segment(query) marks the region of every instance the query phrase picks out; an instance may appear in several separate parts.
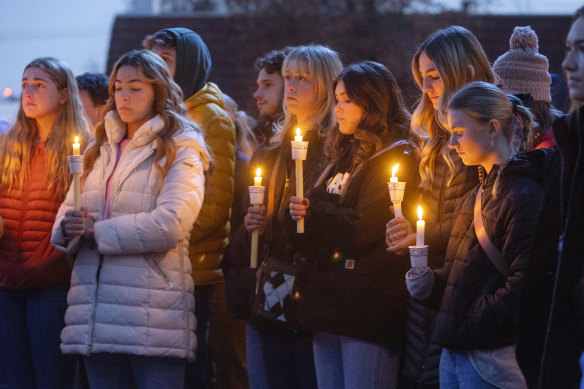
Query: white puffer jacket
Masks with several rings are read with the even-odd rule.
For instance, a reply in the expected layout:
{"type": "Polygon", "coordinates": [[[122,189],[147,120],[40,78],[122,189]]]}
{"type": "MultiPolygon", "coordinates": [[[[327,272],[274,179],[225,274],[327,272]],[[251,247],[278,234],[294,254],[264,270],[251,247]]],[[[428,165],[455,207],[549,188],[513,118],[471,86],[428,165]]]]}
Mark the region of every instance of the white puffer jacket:
{"type": "Polygon", "coordinates": [[[68,306],[65,317],[66,326],[61,335],[61,351],[67,354],[85,354],[107,352],[194,359],[194,350],[196,346],[193,283],[188,252],[189,235],[202,204],[204,192],[204,171],[208,166],[209,156],[202,136],[191,128],[173,137],[177,145],[177,154],[167,174],[163,179],[153,165],[156,143],[153,139],[154,134],[163,128],[164,122],[158,115],[144,124],[125,148],[111,183],[110,219],[103,220],[106,183],[114,168],[117,150],[115,145],[125,136],[125,126],[113,110],[105,118],[108,141],[101,146],[101,155],[96,161],[82,188],[81,205],[95,220],[95,243],[78,237],[65,246],[61,225],[65,213],[73,207],[73,185],[59,210],[53,227],[52,244],[63,251],[76,255],[68,298],[68,306]]]}

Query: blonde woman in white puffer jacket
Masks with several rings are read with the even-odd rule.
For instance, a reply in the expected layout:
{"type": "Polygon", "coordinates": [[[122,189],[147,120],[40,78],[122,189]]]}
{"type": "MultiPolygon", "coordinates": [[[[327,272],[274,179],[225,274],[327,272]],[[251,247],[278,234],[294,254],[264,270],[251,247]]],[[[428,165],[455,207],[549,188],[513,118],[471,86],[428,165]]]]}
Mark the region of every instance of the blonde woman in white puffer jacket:
{"type": "Polygon", "coordinates": [[[81,194],[82,211],[73,211],[74,196],[72,187],[60,208],[53,229],[52,244],[67,253],[76,254],[69,294],[61,347],[65,354],[83,354],[91,388],[126,388],[135,385],[138,389],[153,388],[182,388],[186,361],[194,359],[194,350],[196,346],[193,283],[188,252],[189,235],[202,204],[204,192],[204,172],[209,166],[210,158],[199,128],[182,117],[180,89],[172,80],[162,59],[147,51],[134,51],[124,55],[115,65],[110,77],[108,102],[104,119],[97,127],[95,141],[89,145],[85,155],[81,194]]]}

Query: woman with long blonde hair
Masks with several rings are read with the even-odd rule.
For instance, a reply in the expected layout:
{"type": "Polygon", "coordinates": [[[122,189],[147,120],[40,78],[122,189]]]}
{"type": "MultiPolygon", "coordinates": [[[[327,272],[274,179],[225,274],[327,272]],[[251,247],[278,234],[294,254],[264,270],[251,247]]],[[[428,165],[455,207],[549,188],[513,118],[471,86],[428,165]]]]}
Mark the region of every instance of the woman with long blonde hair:
{"type": "Polygon", "coordinates": [[[75,78],[67,65],[56,58],[45,57],[33,60],[25,67],[22,79],[21,102],[15,125],[0,140],[0,216],[4,222],[4,233],[0,241],[0,358],[0,386],[7,388],[37,387],[54,388],[68,388],[72,383],[73,371],[70,361],[62,356],[59,347],[59,336],[63,327],[70,270],[66,255],[51,247],[50,241],[52,224],[72,180],[66,156],[71,155],[74,136],[79,136],[83,146],[87,144],[88,137],[75,78]]]}
{"type": "MultiPolygon", "coordinates": [[[[489,63],[480,43],[472,33],[463,27],[453,26],[436,32],[426,39],[418,48],[412,62],[412,72],[418,86],[423,93],[412,115],[412,131],[420,136],[423,142],[419,169],[421,181],[422,204],[427,225],[425,241],[429,246],[429,265],[441,268],[451,230],[456,202],[478,183],[477,167],[465,167],[460,159],[452,150],[448,150],[449,133],[446,129],[446,107],[451,97],[458,89],[472,81],[482,81],[492,83],[494,79],[489,63]]],[[[408,379],[418,384],[429,383],[437,385],[440,348],[427,346],[430,338],[433,312],[412,300],[410,307],[404,371],[408,379]],[[413,334],[417,331],[427,335],[422,337],[413,334]],[[416,320],[415,317],[426,317],[427,320],[416,320]]],[[[386,240],[389,252],[407,253],[408,245],[415,245],[415,235],[411,222],[403,218],[394,218],[387,223],[386,240]]]]}
{"type": "MultiPolygon", "coordinates": [[[[289,53],[283,63],[282,72],[284,79],[284,105],[285,119],[279,131],[272,139],[272,149],[257,151],[249,164],[253,167],[260,166],[267,171],[265,175],[268,215],[265,207],[258,209],[250,207],[244,219],[244,226],[249,233],[258,229],[262,238],[261,260],[271,257],[291,264],[296,262],[305,247],[297,242],[295,224],[289,214],[290,197],[296,192],[294,162],[292,158],[290,141],[294,139],[295,129],[299,128],[304,140],[309,142],[307,158],[304,162],[304,191],[310,192],[325,164],[324,148],[326,138],[335,127],[333,81],[343,68],[337,53],[322,45],[298,46],[289,53]]],[[[269,388],[316,388],[312,344],[312,338],[301,332],[294,331],[296,324],[293,319],[275,329],[272,323],[258,323],[264,363],[269,388]]]]}
{"type": "Polygon", "coordinates": [[[194,289],[188,252],[189,235],[202,203],[204,191],[204,171],[209,165],[209,156],[199,128],[184,118],[180,88],[172,79],[163,61],[156,54],[143,50],[128,52],[115,63],[109,82],[109,99],[105,109],[105,117],[96,129],[96,137],[86,151],[81,193],[83,212],[73,210],[73,193],[69,192],[58,213],[53,229],[52,243],[61,250],[76,255],[61,346],[64,354],[83,354],[91,388],[138,388],[183,387],[186,361],[194,359],[195,344],[194,289]]]}

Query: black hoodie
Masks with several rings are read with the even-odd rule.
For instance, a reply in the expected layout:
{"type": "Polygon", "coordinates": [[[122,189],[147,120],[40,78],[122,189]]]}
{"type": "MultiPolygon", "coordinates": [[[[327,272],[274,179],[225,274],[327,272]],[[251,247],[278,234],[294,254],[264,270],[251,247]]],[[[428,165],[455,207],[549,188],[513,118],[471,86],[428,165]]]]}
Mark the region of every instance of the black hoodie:
{"type": "Polygon", "coordinates": [[[174,35],[176,42],[176,67],[174,81],[180,86],[183,93],[183,99],[186,100],[199,91],[205,84],[211,72],[212,65],[211,56],[207,47],[200,36],[195,32],[186,28],[173,28],[164,30],[174,35]]]}

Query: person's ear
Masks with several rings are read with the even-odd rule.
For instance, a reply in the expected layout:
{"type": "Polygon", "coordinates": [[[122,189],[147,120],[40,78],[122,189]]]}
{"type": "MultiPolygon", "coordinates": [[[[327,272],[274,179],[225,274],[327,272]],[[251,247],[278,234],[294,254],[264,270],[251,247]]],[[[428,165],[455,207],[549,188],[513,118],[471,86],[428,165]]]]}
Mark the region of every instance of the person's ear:
{"type": "Polygon", "coordinates": [[[65,88],[60,91],[59,92],[59,100],[58,100],[61,105],[63,105],[67,100],[69,96],[68,92],[69,91],[65,88]]]}
{"type": "Polygon", "coordinates": [[[501,123],[496,119],[491,119],[489,122],[489,132],[492,138],[496,137],[499,133],[501,129],[501,123]]]}
{"type": "Polygon", "coordinates": [[[467,74],[469,80],[474,80],[475,74],[476,73],[474,68],[473,66],[469,64],[466,68],[467,74]]]}

